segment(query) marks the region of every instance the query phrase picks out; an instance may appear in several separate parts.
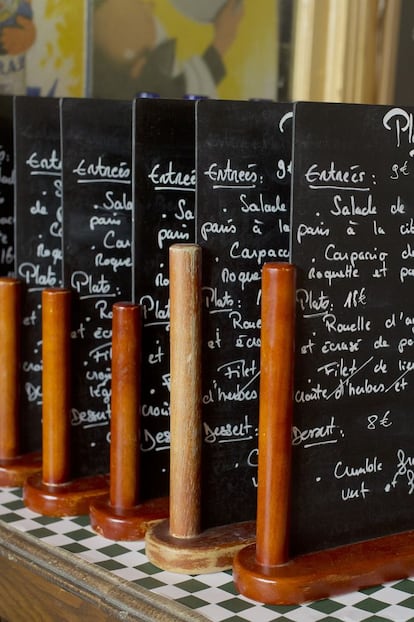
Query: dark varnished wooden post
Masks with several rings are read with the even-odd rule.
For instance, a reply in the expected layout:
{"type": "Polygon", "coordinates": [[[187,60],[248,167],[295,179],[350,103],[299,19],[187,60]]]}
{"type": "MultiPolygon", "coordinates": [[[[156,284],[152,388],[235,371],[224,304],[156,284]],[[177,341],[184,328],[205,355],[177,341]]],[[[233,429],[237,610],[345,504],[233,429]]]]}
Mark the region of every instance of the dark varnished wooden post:
{"type": "Polygon", "coordinates": [[[261,581],[250,580],[256,567],[266,569],[286,563],[288,559],[289,509],[293,378],[295,298],[295,268],[290,264],[270,264],[264,266],[262,274],[262,321],[261,326],[259,444],[257,521],[256,544],[240,552],[235,561],[235,577],[236,585],[242,593],[256,600],[262,600],[261,581]]]}
{"type": "Polygon", "coordinates": [[[42,298],[42,349],[43,369],[42,380],[43,408],[42,412],[43,420],[42,434],[43,448],[43,483],[53,485],[64,484],[70,480],[70,336],[70,314],[71,294],[69,290],[61,289],[59,290],[44,290],[42,298]]]}
{"type": "Polygon", "coordinates": [[[1,277],[0,282],[0,353],[1,357],[0,372],[0,393],[1,397],[0,410],[0,486],[22,486],[27,476],[41,469],[41,458],[40,453],[34,453],[24,456],[20,456],[20,420],[19,403],[20,381],[20,338],[21,316],[21,283],[18,279],[10,277],[1,277]]]}
{"type": "Polygon", "coordinates": [[[110,482],[110,504],[116,508],[133,508],[139,501],[139,448],[140,438],[139,421],[140,399],[140,368],[141,326],[140,309],[137,305],[125,303],[116,303],[113,308],[112,335],[111,433],[110,464],[111,475],[110,482]]]}
{"type": "Polygon", "coordinates": [[[1,348],[0,389],[2,397],[0,407],[0,460],[7,460],[17,457],[19,450],[19,378],[20,358],[19,354],[20,344],[20,314],[21,282],[14,278],[2,279],[0,281],[0,340],[1,348]]]}
{"type": "Polygon", "coordinates": [[[144,537],[149,522],[168,517],[168,498],[154,499],[142,503],[140,499],[140,417],[141,395],[141,309],[139,305],[127,302],[118,302],[113,307],[112,331],[111,400],[110,488],[108,497],[95,500],[90,507],[91,526],[99,533],[108,538],[116,540],[136,540],[144,537]]]}
{"type": "Polygon", "coordinates": [[[205,530],[201,530],[201,457],[202,453],[201,370],[202,331],[201,326],[201,247],[195,244],[175,244],[170,247],[170,355],[171,375],[170,379],[171,399],[170,430],[170,521],[161,521],[148,529],[146,536],[146,552],[152,562],[165,570],[195,574],[213,572],[230,567],[235,551],[254,539],[254,527],[252,523],[239,523],[236,529],[231,525],[205,530]]]}
{"type": "Polygon", "coordinates": [[[65,516],[88,513],[91,500],[107,492],[107,479],[103,475],[71,480],[70,447],[70,336],[71,292],[67,288],[43,289],[42,296],[42,357],[43,361],[42,382],[43,405],[42,409],[43,473],[29,477],[24,486],[24,501],[27,507],[41,514],[56,516],[65,516]]]}
{"type": "Polygon", "coordinates": [[[295,270],[291,264],[266,264],[262,274],[262,326],[261,330],[259,440],[257,521],[256,558],[258,563],[265,566],[271,566],[285,563],[288,559],[289,515],[292,411],[295,304],[295,270]]]}

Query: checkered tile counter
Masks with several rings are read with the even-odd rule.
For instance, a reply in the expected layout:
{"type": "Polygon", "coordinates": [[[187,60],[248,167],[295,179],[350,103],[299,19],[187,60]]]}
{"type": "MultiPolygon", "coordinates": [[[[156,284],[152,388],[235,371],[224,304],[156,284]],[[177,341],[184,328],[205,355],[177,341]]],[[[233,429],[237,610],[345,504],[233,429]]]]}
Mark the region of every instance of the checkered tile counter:
{"type": "Polygon", "coordinates": [[[143,542],[127,542],[115,543],[95,534],[90,528],[88,518],[84,516],[67,519],[56,519],[37,515],[23,506],[21,490],[0,488],[0,520],[11,525],[15,529],[55,547],[59,547],[120,577],[152,592],[182,604],[204,616],[207,621],[218,622],[269,622],[273,621],[294,622],[361,622],[367,620],[374,622],[403,622],[414,621],[414,581],[404,580],[339,597],[296,607],[290,606],[263,606],[238,595],[232,582],[231,571],[193,577],[162,571],[151,564],[146,557],[143,542]]]}

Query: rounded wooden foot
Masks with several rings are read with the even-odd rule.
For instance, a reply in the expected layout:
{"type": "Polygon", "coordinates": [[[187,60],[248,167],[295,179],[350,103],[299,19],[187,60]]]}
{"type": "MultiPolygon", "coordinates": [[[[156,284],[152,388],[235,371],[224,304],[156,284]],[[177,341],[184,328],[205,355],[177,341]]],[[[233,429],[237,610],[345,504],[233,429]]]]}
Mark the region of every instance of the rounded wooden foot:
{"type": "Polygon", "coordinates": [[[237,588],[243,596],[268,605],[297,605],[302,603],[331,597],[378,585],[386,582],[405,578],[414,574],[414,531],[406,532],[296,557],[283,564],[272,566],[263,566],[256,561],[256,545],[251,545],[239,551],[235,558],[233,568],[233,577],[237,588]]]}
{"type": "Polygon", "coordinates": [[[113,540],[139,540],[144,538],[149,525],[155,521],[166,519],[169,512],[169,498],[167,497],[149,500],[131,508],[126,509],[116,508],[110,505],[109,496],[93,501],[90,507],[90,515],[91,527],[98,533],[106,538],[113,540]]]}
{"type": "Polygon", "coordinates": [[[23,490],[23,499],[24,503],[27,507],[35,512],[43,515],[60,517],[67,516],[74,516],[89,513],[89,508],[92,501],[107,494],[109,484],[107,476],[102,475],[86,477],[62,484],[52,485],[46,484],[42,479],[42,474],[38,473],[28,478],[25,483],[23,490]]]}
{"type": "Polygon", "coordinates": [[[256,528],[255,521],[227,525],[205,530],[200,535],[187,538],[177,538],[170,535],[168,521],[162,521],[150,526],[146,535],[146,555],[153,564],[164,570],[180,573],[191,574],[204,574],[221,571],[232,567],[234,555],[241,549],[255,540],[256,528]]]}
{"type": "Polygon", "coordinates": [[[40,472],[42,468],[42,456],[40,452],[34,452],[24,455],[18,456],[14,458],[4,460],[0,460],[0,486],[5,487],[22,487],[28,477],[40,472]]]}

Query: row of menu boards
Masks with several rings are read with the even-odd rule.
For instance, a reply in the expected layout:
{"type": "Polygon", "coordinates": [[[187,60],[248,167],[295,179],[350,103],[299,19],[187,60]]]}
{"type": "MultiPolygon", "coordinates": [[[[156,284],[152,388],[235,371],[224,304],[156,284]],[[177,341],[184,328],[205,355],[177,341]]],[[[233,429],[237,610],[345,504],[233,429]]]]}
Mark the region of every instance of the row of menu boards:
{"type": "Polygon", "coordinates": [[[23,451],[38,450],[41,440],[41,360],[40,291],[45,287],[67,286],[73,290],[71,440],[74,477],[106,472],[109,467],[112,303],[131,299],[143,305],[141,434],[142,498],[161,497],[169,492],[169,292],[168,251],[171,244],[194,242],[202,247],[203,266],[202,423],[202,519],[204,528],[254,519],[256,510],[260,351],[261,268],[265,262],[291,262],[297,266],[297,293],[291,522],[291,554],[302,553],[412,528],[410,501],[414,492],[414,429],[410,420],[413,400],[414,340],[414,305],[411,292],[414,275],[414,126],[412,110],[395,107],[335,104],[138,99],[132,102],[84,99],[1,98],[0,257],[3,274],[15,273],[25,284],[22,326],[21,414],[23,451]]]}

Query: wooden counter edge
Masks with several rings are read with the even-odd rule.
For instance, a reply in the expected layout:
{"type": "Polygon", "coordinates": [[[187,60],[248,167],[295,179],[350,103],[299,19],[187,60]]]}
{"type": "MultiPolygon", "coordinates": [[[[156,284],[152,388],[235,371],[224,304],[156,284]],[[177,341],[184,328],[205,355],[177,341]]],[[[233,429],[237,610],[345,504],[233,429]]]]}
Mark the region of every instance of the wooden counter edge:
{"type": "Polygon", "coordinates": [[[0,592],[8,596],[0,598],[0,617],[10,622],[26,621],[28,612],[31,612],[33,622],[37,620],[44,622],[59,620],[87,619],[91,621],[104,621],[115,620],[153,622],[206,622],[206,618],[197,612],[166,598],[155,594],[133,583],[119,577],[65,550],[47,544],[33,536],[20,532],[10,524],[0,522],[0,592]],[[2,589],[7,584],[7,590],[2,589]]]}

